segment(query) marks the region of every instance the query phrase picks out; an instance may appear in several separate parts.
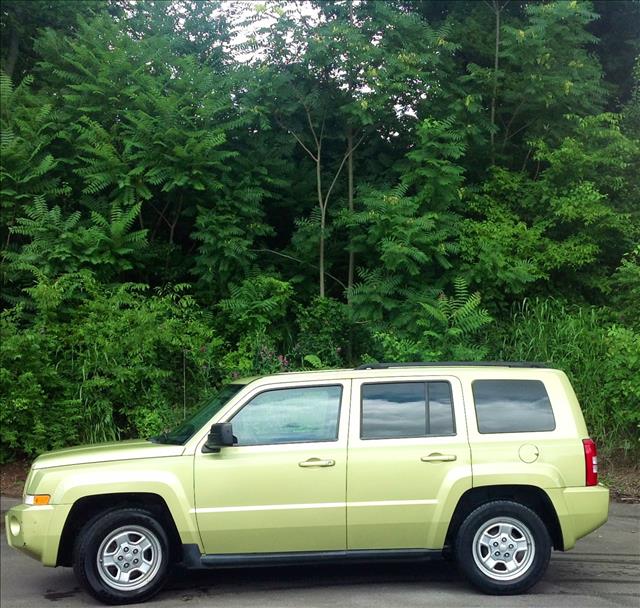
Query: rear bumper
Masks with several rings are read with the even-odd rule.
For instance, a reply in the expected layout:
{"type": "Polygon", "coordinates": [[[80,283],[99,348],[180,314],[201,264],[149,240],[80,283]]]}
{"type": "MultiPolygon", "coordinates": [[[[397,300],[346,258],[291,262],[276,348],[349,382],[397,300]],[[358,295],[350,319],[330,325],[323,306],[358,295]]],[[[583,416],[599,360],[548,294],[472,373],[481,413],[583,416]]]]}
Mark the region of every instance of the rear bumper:
{"type": "Polygon", "coordinates": [[[7,542],[10,546],[41,562],[44,566],[56,566],[57,556],[60,539],[66,518],[72,505],[31,506],[22,504],[9,510],[5,517],[7,542]]]}
{"type": "Polygon", "coordinates": [[[563,547],[565,551],[574,547],[576,541],[603,525],[608,520],[609,498],[609,490],[603,486],[594,486],[590,487],[579,487],[551,490],[547,490],[555,508],[563,535],[563,547]]]}

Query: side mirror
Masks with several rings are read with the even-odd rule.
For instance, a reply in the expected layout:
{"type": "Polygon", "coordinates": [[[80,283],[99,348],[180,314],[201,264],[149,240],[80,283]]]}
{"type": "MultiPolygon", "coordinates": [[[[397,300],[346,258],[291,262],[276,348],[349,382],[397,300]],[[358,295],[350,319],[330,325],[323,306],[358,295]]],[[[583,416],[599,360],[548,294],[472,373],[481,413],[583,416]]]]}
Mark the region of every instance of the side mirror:
{"type": "Polygon", "coordinates": [[[234,440],[231,423],[214,423],[211,427],[207,440],[203,446],[202,452],[207,453],[214,453],[219,452],[222,447],[234,446],[234,440]]]}

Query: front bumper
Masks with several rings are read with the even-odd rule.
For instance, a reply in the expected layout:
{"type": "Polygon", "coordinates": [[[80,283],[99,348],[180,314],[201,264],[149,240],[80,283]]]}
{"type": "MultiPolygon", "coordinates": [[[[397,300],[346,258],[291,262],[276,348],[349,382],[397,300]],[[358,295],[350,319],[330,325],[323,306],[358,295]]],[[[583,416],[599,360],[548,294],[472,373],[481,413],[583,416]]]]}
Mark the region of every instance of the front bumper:
{"type": "Polygon", "coordinates": [[[6,533],[9,546],[19,550],[47,566],[56,566],[59,545],[65,522],[72,505],[59,505],[33,506],[22,504],[9,510],[5,517],[6,533]]]}

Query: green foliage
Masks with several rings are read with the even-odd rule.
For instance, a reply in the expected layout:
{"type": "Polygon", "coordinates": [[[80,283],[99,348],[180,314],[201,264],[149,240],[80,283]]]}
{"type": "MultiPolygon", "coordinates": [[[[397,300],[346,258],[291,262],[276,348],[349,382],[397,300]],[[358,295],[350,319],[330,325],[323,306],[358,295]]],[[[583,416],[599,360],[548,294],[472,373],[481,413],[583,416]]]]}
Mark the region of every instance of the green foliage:
{"type": "Polygon", "coordinates": [[[140,204],[133,205],[128,211],[121,210],[115,202],[108,218],[94,210],[84,222],[80,211],[75,211],[66,217],[59,206],[49,209],[43,196],[36,196],[32,204],[26,205],[23,217],[19,217],[11,230],[11,234],[19,235],[24,243],[20,249],[5,251],[6,271],[9,278],[17,283],[26,282],[22,275],[53,278],[87,269],[94,270],[102,280],[108,281],[133,267],[132,256],[146,245],[146,230],[133,230],[133,225],[140,211],[140,204]]]}
{"type": "Polygon", "coordinates": [[[232,380],[240,377],[255,376],[276,373],[292,369],[287,355],[280,353],[273,337],[266,332],[265,327],[241,336],[235,348],[227,352],[220,361],[220,368],[225,378],[232,380]]]}
{"type": "Polygon", "coordinates": [[[502,341],[494,346],[497,358],[505,360],[522,360],[546,362],[564,370],[571,379],[584,412],[590,433],[609,454],[618,450],[637,452],[640,432],[640,334],[631,329],[612,323],[609,313],[604,309],[570,307],[557,300],[526,301],[514,311],[510,321],[501,326],[502,341]]]}
{"type": "Polygon", "coordinates": [[[640,316],[639,312],[640,292],[640,244],[635,249],[624,256],[619,267],[615,271],[611,278],[611,285],[610,296],[615,307],[623,323],[634,328],[636,331],[640,330],[640,316]]]}
{"type": "Polygon", "coordinates": [[[228,295],[226,285],[248,275],[254,266],[259,254],[256,246],[265,237],[271,235],[273,231],[265,221],[261,207],[262,200],[270,194],[266,188],[276,181],[268,178],[264,169],[242,161],[238,171],[242,176],[239,183],[234,183],[232,188],[225,188],[213,205],[209,203],[199,206],[192,238],[198,242],[198,253],[193,272],[197,279],[199,288],[205,297],[228,295]],[[265,187],[259,186],[262,181],[265,187]]]}
{"type": "Polygon", "coordinates": [[[287,318],[293,292],[291,285],[274,277],[264,276],[258,276],[247,279],[237,286],[232,286],[230,297],[220,301],[220,308],[227,313],[229,321],[232,325],[231,331],[236,331],[240,336],[244,333],[252,333],[266,329],[273,329],[284,326],[287,318]]]}
{"type": "Polygon", "coordinates": [[[461,51],[453,60],[460,64],[454,72],[460,75],[445,82],[447,109],[456,113],[466,123],[474,159],[479,154],[510,168],[518,169],[530,161],[529,140],[540,137],[554,143],[572,131],[568,116],[594,114],[602,111],[606,90],[603,86],[601,66],[590,50],[596,39],[589,31],[589,25],[598,18],[590,2],[559,1],[526,3],[522,2],[501,3],[496,53],[496,15],[490,3],[470,2],[444,3],[453,27],[452,36],[461,42],[461,51]]]}
{"type": "Polygon", "coordinates": [[[86,272],[78,275],[65,275],[51,284],[37,284],[31,291],[36,315],[27,317],[20,306],[2,313],[3,337],[0,353],[2,460],[16,453],[34,454],[75,441],[89,442],[103,441],[134,434],[145,436],[158,432],[181,416],[185,398],[189,408],[222,379],[218,364],[222,342],[211,328],[211,322],[181,286],[153,293],[144,285],[126,284],[107,289],[86,272]]]}
{"type": "Polygon", "coordinates": [[[3,460],[73,443],[150,434],[162,429],[216,386],[237,376],[354,365],[363,359],[412,360],[512,358],[549,360],[571,372],[594,433],[608,449],[637,450],[640,199],[640,144],[637,49],[628,34],[639,29],[640,12],[633,2],[544,1],[495,3],[446,0],[435,2],[308,2],[304,11],[287,0],[265,3],[7,0],[1,12],[0,205],[1,277],[0,418],[3,460]]]}
{"type": "Polygon", "coordinates": [[[487,310],[481,307],[481,298],[478,292],[470,294],[465,280],[458,276],[454,281],[454,295],[448,296],[442,291],[434,301],[420,303],[421,311],[416,320],[417,331],[412,335],[404,335],[391,331],[379,331],[374,334],[378,357],[390,361],[471,361],[484,359],[489,349],[479,343],[478,338],[480,331],[487,328],[493,321],[487,310]]]}
{"type": "Polygon", "coordinates": [[[431,354],[430,360],[481,360],[486,354],[486,349],[471,344],[469,338],[479,332],[493,321],[487,310],[481,307],[481,298],[479,292],[469,294],[467,282],[462,278],[458,277],[454,280],[454,296],[448,296],[442,292],[434,303],[425,302],[421,304],[427,316],[418,321],[418,326],[424,329],[423,340],[429,345],[431,354]]]}
{"type": "Polygon", "coordinates": [[[58,163],[49,150],[56,135],[55,123],[57,114],[52,105],[52,100],[33,91],[33,76],[27,76],[14,88],[12,81],[4,72],[0,72],[0,97],[2,101],[0,115],[0,204],[1,218],[0,235],[5,246],[11,241],[9,231],[22,214],[25,206],[31,203],[34,197],[55,196],[64,199],[70,190],[62,175],[54,171],[58,163]]]}
{"type": "Polygon", "coordinates": [[[417,302],[433,295],[434,285],[442,272],[453,267],[450,258],[458,249],[456,241],[458,216],[452,211],[459,199],[463,169],[455,163],[465,151],[461,136],[451,121],[423,120],[418,129],[418,141],[413,150],[398,164],[403,173],[402,182],[394,188],[361,188],[358,193],[355,212],[342,212],[342,223],[353,232],[352,246],[359,260],[365,260],[359,270],[360,281],[352,288],[351,299],[358,318],[389,322],[402,329],[413,323],[417,302]]]}
{"type": "Polygon", "coordinates": [[[502,294],[521,294],[534,283],[548,291],[598,292],[606,288],[606,276],[613,272],[621,257],[638,238],[640,228],[633,190],[638,175],[632,169],[640,161],[638,142],[621,133],[617,118],[609,114],[575,120],[576,132],[553,148],[541,141],[537,141],[534,156],[544,167],[536,178],[502,168],[495,168],[480,190],[470,192],[467,197],[470,214],[462,223],[461,255],[464,274],[492,300],[499,302],[502,294]]]}
{"type": "Polygon", "coordinates": [[[66,390],[64,379],[57,373],[58,345],[51,333],[30,329],[25,331],[21,326],[22,309],[5,310],[0,317],[0,332],[2,339],[0,346],[0,463],[19,455],[33,456],[49,449],[59,448],[79,442],[80,437],[79,429],[82,416],[79,401],[66,390]]]}
{"type": "Polygon", "coordinates": [[[297,314],[298,329],[297,334],[297,339],[294,349],[296,355],[302,359],[302,364],[306,364],[315,369],[323,367],[340,367],[347,361],[352,343],[361,341],[362,335],[351,321],[349,309],[345,304],[330,298],[315,298],[308,306],[300,308],[297,314]]]}

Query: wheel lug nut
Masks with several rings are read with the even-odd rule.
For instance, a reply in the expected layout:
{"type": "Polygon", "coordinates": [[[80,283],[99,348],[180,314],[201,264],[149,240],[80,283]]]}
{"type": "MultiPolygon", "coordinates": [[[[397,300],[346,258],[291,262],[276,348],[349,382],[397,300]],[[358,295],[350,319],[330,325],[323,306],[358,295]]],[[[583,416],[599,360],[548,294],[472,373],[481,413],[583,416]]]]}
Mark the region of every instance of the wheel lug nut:
{"type": "Polygon", "coordinates": [[[125,563],[124,566],[126,568],[130,567],[129,566],[129,563],[125,563]]]}
{"type": "Polygon", "coordinates": [[[505,553],[505,557],[507,557],[508,558],[510,554],[509,553],[505,553]]]}
{"type": "Polygon", "coordinates": [[[133,562],[135,564],[137,564],[139,560],[138,559],[134,559],[133,562]]]}
{"type": "Polygon", "coordinates": [[[514,545],[513,544],[509,544],[509,548],[512,549],[513,549],[514,545]]]}
{"type": "Polygon", "coordinates": [[[133,552],[135,554],[139,553],[138,552],[138,549],[134,549],[133,552]]]}
{"type": "Polygon", "coordinates": [[[123,549],[125,553],[129,551],[129,548],[128,547],[124,547],[124,549],[123,549]]]}
{"type": "Polygon", "coordinates": [[[499,550],[498,552],[497,550],[495,553],[496,556],[499,556],[500,554],[499,550]]]}
{"type": "Polygon", "coordinates": [[[502,540],[502,542],[506,542],[506,538],[503,537],[502,540]]]}
{"type": "Polygon", "coordinates": [[[495,547],[499,546],[498,545],[498,542],[494,542],[493,545],[495,547]]]}
{"type": "Polygon", "coordinates": [[[117,560],[118,559],[120,561],[124,560],[123,559],[123,558],[122,556],[118,556],[117,560]]]}

